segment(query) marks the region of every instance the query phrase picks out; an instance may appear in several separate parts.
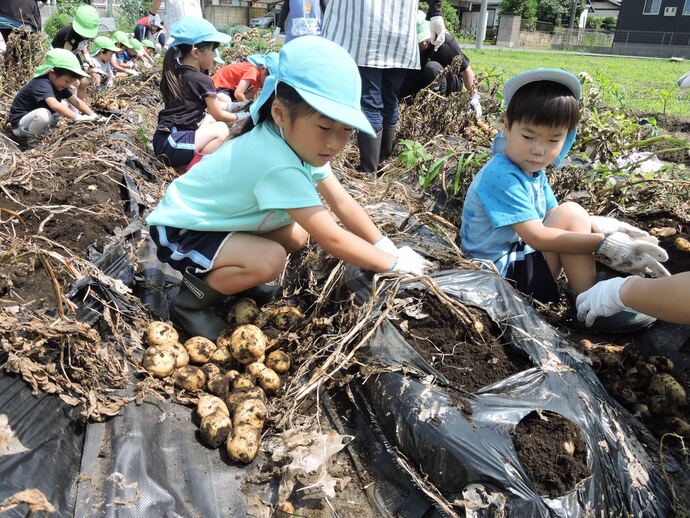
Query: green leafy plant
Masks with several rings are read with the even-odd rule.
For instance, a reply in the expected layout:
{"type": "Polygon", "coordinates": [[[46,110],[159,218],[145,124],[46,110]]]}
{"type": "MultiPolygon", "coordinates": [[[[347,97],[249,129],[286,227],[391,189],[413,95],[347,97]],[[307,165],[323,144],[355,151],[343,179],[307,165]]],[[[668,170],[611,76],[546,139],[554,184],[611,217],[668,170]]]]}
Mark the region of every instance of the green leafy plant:
{"type": "Polygon", "coordinates": [[[398,162],[404,166],[410,168],[416,167],[433,158],[431,154],[427,150],[422,143],[412,140],[404,139],[399,142],[402,149],[397,158],[398,162]]]}
{"type": "Polygon", "coordinates": [[[57,10],[45,21],[43,29],[48,35],[50,41],[52,40],[59,30],[70,24],[76,10],[81,5],[87,3],[85,0],[62,0],[57,5],[57,10]]]}
{"type": "Polygon", "coordinates": [[[658,92],[657,91],[657,96],[661,103],[662,109],[662,113],[665,115],[667,112],[667,106],[669,102],[674,96],[675,92],[674,93],[673,89],[660,88],[658,92]]]}
{"type": "Polygon", "coordinates": [[[116,25],[117,29],[122,30],[126,32],[131,33],[134,29],[138,20],[147,13],[151,5],[150,0],[120,0],[120,7],[117,12],[116,17],[116,25]]]}

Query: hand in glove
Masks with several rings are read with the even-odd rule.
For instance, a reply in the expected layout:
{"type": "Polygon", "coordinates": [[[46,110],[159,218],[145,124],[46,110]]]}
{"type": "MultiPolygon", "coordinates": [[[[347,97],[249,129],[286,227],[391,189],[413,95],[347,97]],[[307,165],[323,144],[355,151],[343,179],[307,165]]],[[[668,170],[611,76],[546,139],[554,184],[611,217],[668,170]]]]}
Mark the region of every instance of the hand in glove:
{"type": "Polygon", "coordinates": [[[245,120],[251,117],[249,112],[237,112],[239,113],[234,113],[234,114],[236,118],[235,122],[237,122],[245,120]]]}
{"type": "Polygon", "coordinates": [[[272,37],[273,41],[276,41],[281,32],[281,28],[277,26],[273,32],[272,37]]]}
{"type": "Polygon", "coordinates": [[[242,101],[232,102],[232,101],[227,104],[225,110],[231,113],[235,113],[241,111],[252,103],[252,101],[242,101]]]}
{"type": "Polygon", "coordinates": [[[399,254],[399,250],[395,244],[389,238],[385,236],[381,236],[378,240],[373,243],[373,246],[389,254],[393,255],[397,257],[399,254]]]}
{"type": "Polygon", "coordinates": [[[130,75],[135,76],[139,75],[139,72],[136,70],[132,68],[130,68],[126,70],[126,73],[130,75]]]}
{"type": "Polygon", "coordinates": [[[445,42],[445,26],[444,21],[442,16],[434,16],[430,18],[430,23],[431,41],[434,46],[434,51],[437,51],[440,46],[445,42]]]}
{"type": "Polygon", "coordinates": [[[391,271],[402,273],[407,273],[418,276],[419,275],[423,275],[426,270],[430,268],[431,263],[408,246],[399,248],[397,254],[398,258],[391,269],[391,271]]]}
{"type": "Polygon", "coordinates": [[[617,232],[621,232],[633,238],[649,242],[654,244],[658,244],[658,239],[652,236],[648,232],[611,217],[594,216],[590,216],[590,220],[592,232],[601,233],[608,235],[617,232]]]}
{"type": "Polygon", "coordinates": [[[595,251],[595,259],[619,272],[634,274],[645,274],[655,277],[668,276],[671,274],[659,263],[668,260],[668,255],[664,249],[653,243],[639,239],[635,239],[622,232],[616,232],[607,236],[600,244],[595,251]]]}
{"type": "Polygon", "coordinates": [[[576,301],[578,319],[585,322],[587,326],[592,326],[596,318],[601,316],[606,317],[628,309],[623,303],[620,296],[620,289],[624,282],[631,277],[619,277],[599,282],[588,290],[578,295],[576,301]]]}
{"type": "Polygon", "coordinates": [[[93,121],[97,120],[99,116],[96,114],[86,115],[79,113],[72,119],[74,123],[75,122],[93,121]]]}
{"type": "Polygon", "coordinates": [[[476,116],[477,119],[481,118],[483,113],[482,108],[480,102],[480,97],[478,93],[475,93],[470,100],[469,105],[474,109],[476,116]]]}

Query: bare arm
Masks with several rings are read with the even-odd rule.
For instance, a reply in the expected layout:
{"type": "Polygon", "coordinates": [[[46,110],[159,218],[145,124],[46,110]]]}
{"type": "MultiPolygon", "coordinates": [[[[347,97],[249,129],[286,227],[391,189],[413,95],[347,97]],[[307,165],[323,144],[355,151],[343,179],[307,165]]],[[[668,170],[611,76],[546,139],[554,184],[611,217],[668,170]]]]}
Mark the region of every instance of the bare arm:
{"type": "Polygon", "coordinates": [[[690,324],[690,305],[688,301],[690,294],[690,272],[685,272],[668,277],[650,278],[631,277],[620,287],[620,296],[623,304],[633,309],[669,322],[690,324]]]}
{"type": "Polygon", "coordinates": [[[536,250],[543,251],[574,254],[583,253],[593,253],[598,246],[604,239],[604,234],[598,233],[580,233],[572,232],[552,227],[545,226],[541,220],[531,220],[512,225],[512,227],[522,240],[536,250]]]}
{"type": "Polygon", "coordinates": [[[388,272],[396,262],[397,258],[378,249],[363,239],[340,227],[324,207],[320,206],[287,210],[288,214],[303,228],[308,232],[325,251],[339,259],[364,269],[376,272],[388,272]]]}
{"type": "Polygon", "coordinates": [[[59,114],[63,117],[72,120],[76,118],[76,114],[67,107],[61,103],[54,97],[46,97],[46,103],[51,110],[59,114]]]}
{"type": "Polygon", "coordinates": [[[364,210],[341,185],[337,178],[333,174],[329,176],[317,184],[317,189],[326,201],[331,209],[345,226],[351,232],[369,243],[374,243],[381,237],[381,233],[364,210]]]}
{"type": "Polygon", "coordinates": [[[240,80],[237,86],[234,91],[234,96],[237,101],[244,101],[248,100],[247,97],[247,89],[251,84],[249,80],[242,79],[244,80],[240,80]]]}
{"type": "Polygon", "coordinates": [[[462,80],[465,87],[472,96],[476,92],[475,83],[475,75],[471,67],[469,65],[461,74],[462,80]]]}
{"type": "Polygon", "coordinates": [[[69,103],[76,107],[81,113],[88,115],[93,115],[94,113],[88,106],[85,102],[75,95],[73,95],[67,99],[69,103]]]}
{"type": "Polygon", "coordinates": [[[222,109],[221,105],[216,97],[208,96],[205,99],[208,113],[217,121],[230,122],[234,122],[237,120],[237,116],[234,114],[226,111],[222,109]]]}

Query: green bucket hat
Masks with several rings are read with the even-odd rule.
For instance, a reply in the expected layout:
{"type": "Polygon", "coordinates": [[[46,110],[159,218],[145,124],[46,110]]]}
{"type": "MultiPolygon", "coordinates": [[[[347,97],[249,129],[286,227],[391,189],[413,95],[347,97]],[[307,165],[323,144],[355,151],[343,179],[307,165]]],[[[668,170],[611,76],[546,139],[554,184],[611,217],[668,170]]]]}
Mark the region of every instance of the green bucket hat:
{"type": "Polygon", "coordinates": [[[105,36],[97,36],[92,42],[90,46],[90,51],[92,56],[96,55],[102,50],[106,50],[114,52],[119,52],[119,48],[115,46],[115,44],[112,39],[105,36]]]}
{"type": "Polygon", "coordinates": [[[93,38],[98,34],[98,30],[100,19],[98,12],[95,8],[89,5],[81,5],[76,11],[72,22],[72,26],[75,31],[82,36],[89,39],[93,38]]]}
{"type": "Polygon", "coordinates": [[[112,35],[112,39],[115,43],[119,43],[123,45],[128,46],[129,44],[129,38],[126,34],[125,32],[121,31],[117,30],[119,31],[115,31],[112,35]]]}
{"type": "Polygon", "coordinates": [[[417,38],[418,43],[431,38],[430,26],[430,22],[426,20],[426,14],[422,11],[418,11],[416,24],[417,38]]]}
{"type": "Polygon", "coordinates": [[[141,42],[141,43],[144,47],[153,48],[155,49],[155,44],[150,40],[146,39],[142,41],[141,42]]]}
{"type": "Polygon", "coordinates": [[[77,58],[73,53],[65,49],[56,48],[48,51],[46,55],[44,64],[38,67],[35,72],[33,77],[36,78],[41,76],[56,68],[60,68],[68,70],[77,75],[85,77],[88,75],[83,71],[77,58]]]}
{"type": "Polygon", "coordinates": [[[134,38],[130,38],[127,46],[132,49],[138,54],[136,55],[140,55],[143,53],[144,49],[142,43],[138,40],[134,38]]]}

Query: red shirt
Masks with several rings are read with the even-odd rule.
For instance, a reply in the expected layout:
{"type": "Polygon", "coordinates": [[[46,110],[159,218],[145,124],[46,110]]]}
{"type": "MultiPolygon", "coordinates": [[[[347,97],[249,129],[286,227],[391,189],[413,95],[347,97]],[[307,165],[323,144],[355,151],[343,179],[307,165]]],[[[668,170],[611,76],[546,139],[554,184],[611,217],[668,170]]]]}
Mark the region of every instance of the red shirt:
{"type": "Polygon", "coordinates": [[[259,81],[259,68],[248,62],[242,62],[225,65],[216,73],[211,77],[216,88],[225,88],[234,91],[241,80],[248,80],[253,89],[259,89],[262,85],[259,81]]]}

